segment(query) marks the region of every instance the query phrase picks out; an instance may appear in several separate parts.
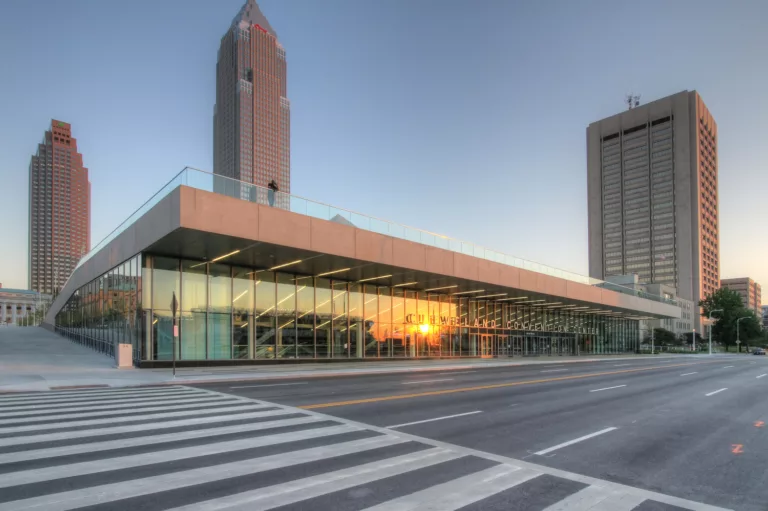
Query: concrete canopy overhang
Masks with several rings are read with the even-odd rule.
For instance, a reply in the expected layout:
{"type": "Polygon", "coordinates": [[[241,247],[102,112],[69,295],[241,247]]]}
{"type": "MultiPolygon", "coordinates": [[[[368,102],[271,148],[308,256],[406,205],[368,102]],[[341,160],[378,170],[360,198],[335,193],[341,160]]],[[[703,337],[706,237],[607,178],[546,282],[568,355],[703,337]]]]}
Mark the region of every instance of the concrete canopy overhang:
{"type": "Polygon", "coordinates": [[[338,223],[180,185],[74,272],[49,313],[45,323],[50,323],[74,290],[140,252],[207,262],[217,262],[257,269],[272,269],[301,276],[317,276],[422,291],[434,290],[435,294],[466,296],[544,306],[555,310],[568,307],[584,312],[636,319],[679,318],[682,312],[677,306],[531,271],[338,223]]]}

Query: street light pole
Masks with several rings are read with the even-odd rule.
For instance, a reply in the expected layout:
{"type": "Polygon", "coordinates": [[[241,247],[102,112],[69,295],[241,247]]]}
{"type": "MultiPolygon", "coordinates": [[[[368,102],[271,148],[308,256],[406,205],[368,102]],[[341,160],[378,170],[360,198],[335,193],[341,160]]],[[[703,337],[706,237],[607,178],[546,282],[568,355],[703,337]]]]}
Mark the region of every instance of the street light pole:
{"type": "Polygon", "coordinates": [[[709,318],[709,355],[712,355],[712,314],[716,312],[724,312],[723,309],[716,309],[709,312],[709,318]]]}
{"type": "Polygon", "coordinates": [[[740,341],[739,322],[744,319],[745,319],[750,316],[745,316],[737,319],[736,323],[737,337],[737,341],[736,341],[738,353],[740,353],[740,341]]]}
{"type": "Polygon", "coordinates": [[[652,350],[651,354],[653,355],[655,351],[654,340],[654,329],[652,326],[651,331],[652,350]]]}

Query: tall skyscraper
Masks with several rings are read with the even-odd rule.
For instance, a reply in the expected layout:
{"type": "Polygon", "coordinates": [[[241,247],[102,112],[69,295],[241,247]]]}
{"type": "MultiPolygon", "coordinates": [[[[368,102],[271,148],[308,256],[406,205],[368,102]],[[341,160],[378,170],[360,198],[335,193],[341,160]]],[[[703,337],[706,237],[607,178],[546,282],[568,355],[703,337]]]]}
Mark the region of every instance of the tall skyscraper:
{"type": "MultiPolygon", "coordinates": [[[[277,35],[254,0],[247,0],[221,41],[217,59],[216,102],[214,109],[214,173],[264,187],[275,186],[282,192],[290,193],[290,104],[287,96],[285,50],[278,40],[277,35]]],[[[216,182],[217,188],[228,187],[227,191],[252,200],[260,200],[253,192],[230,183],[216,182]]]]}
{"type": "Polygon", "coordinates": [[[90,183],[88,177],[88,169],[84,167],[82,156],[77,150],[77,142],[71,135],[71,124],[52,119],[50,130],[46,131],[43,140],[38,146],[37,153],[31,157],[29,172],[29,247],[28,281],[29,289],[50,295],[61,289],[80,259],[90,248],[90,183]]]}
{"type": "MultiPolygon", "coordinates": [[[[590,124],[587,130],[589,251],[589,276],[602,279],[612,276],[637,273],[641,282],[666,284],[676,287],[678,296],[696,302],[719,287],[718,157],[717,148],[717,124],[696,91],[684,91],[590,124]]],[[[695,328],[701,332],[701,317],[694,313],[695,328]]]]}

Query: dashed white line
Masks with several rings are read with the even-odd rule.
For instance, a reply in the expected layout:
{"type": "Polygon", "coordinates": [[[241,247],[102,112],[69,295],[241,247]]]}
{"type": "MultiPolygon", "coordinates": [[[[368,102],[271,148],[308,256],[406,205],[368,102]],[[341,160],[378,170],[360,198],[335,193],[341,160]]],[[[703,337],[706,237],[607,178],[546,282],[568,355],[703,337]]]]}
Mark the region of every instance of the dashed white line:
{"type": "Polygon", "coordinates": [[[722,368],[731,368],[735,366],[730,365],[732,366],[725,366],[722,368]]]}
{"type": "Polygon", "coordinates": [[[418,421],[400,424],[396,425],[386,426],[387,429],[398,428],[413,425],[421,424],[436,421],[471,415],[475,414],[482,413],[482,411],[473,411],[464,413],[447,416],[429,419],[418,421]]]}
{"type": "Polygon", "coordinates": [[[294,383],[287,383],[267,384],[259,385],[237,386],[231,386],[230,389],[235,389],[256,388],[265,387],[284,386],[301,385],[308,384],[308,382],[298,382],[294,383]]]}
{"type": "Polygon", "coordinates": [[[723,388],[706,394],[704,395],[708,397],[719,393],[723,391],[727,390],[727,388],[723,388]]]}
{"type": "Polygon", "coordinates": [[[619,367],[632,365],[630,364],[617,364],[615,365],[613,366],[615,367],[619,367]]]}
{"type": "Polygon", "coordinates": [[[541,373],[556,372],[569,371],[569,369],[551,369],[549,370],[544,370],[540,371],[541,373]]]}
{"type": "Polygon", "coordinates": [[[452,381],[454,380],[450,378],[449,379],[445,379],[425,380],[411,381],[403,382],[400,383],[404,384],[411,384],[428,383],[437,382],[448,381],[452,381]]]}
{"type": "Polygon", "coordinates": [[[756,377],[756,379],[759,379],[768,375],[768,373],[764,374],[763,374],[756,377]]]}
{"type": "Polygon", "coordinates": [[[613,389],[624,387],[628,386],[626,385],[617,385],[619,386],[614,386],[605,388],[590,390],[590,392],[595,392],[613,389]]]}
{"type": "Polygon", "coordinates": [[[685,376],[699,373],[697,372],[689,372],[691,373],[686,373],[679,375],[681,376],[685,376]]]}
{"type": "Polygon", "coordinates": [[[477,371],[462,371],[458,372],[447,372],[439,373],[442,375],[450,375],[463,374],[474,373],[477,371]]]}
{"type": "Polygon", "coordinates": [[[619,429],[615,427],[610,427],[591,434],[586,435],[554,446],[534,453],[534,454],[539,455],[544,455],[555,450],[572,445],[579,442],[592,438],[617,429],[619,429]]]}

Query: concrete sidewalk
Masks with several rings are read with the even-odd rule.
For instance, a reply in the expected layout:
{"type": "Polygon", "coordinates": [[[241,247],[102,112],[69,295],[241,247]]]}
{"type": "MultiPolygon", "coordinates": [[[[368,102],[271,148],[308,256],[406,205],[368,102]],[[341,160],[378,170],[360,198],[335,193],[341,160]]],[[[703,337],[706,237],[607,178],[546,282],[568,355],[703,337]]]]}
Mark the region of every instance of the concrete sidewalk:
{"type": "MultiPolygon", "coordinates": [[[[178,369],[175,380],[170,369],[116,369],[113,359],[41,328],[31,327],[0,327],[0,393],[53,390],[71,387],[100,386],[112,387],[161,384],[186,384],[223,381],[263,380],[421,371],[431,371],[546,364],[580,363],[610,360],[627,360],[651,357],[640,355],[583,356],[573,357],[535,357],[499,359],[411,360],[385,362],[352,362],[340,364],[327,364],[321,363],[267,366],[209,367],[178,369]]],[[[695,357],[698,355],[658,355],[652,359],[667,358],[695,357]]]]}

